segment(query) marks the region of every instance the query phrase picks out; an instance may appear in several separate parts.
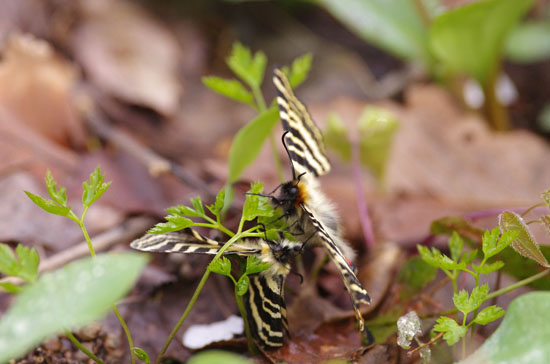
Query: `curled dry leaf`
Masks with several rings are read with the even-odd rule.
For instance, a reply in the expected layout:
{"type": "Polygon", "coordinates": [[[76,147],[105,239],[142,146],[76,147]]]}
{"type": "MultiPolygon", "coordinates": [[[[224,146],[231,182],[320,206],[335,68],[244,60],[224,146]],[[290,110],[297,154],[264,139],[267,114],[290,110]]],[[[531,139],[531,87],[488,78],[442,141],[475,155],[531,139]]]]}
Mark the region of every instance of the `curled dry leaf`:
{"type": "MultiPolygon", "coordinates": [[[[85,133],[80,121],[76,116],[71,103],[71,91],[78,79],[78,74],[75,68],[69,62],[58,55],[47,42],[26,34],[12,33],[6,44],[0,66],[0,109],[9,114],[21,124],[55,142],[62,145],[84,144],[85,133]]],[[[13,121],[2,118],[0,122],[9,123],[13,121]]]]}
{"type": "Polygon", "coordinates": [[[541,251],[537,242],[522,218],[517,213],[506,211],[499,215],[499,225],[502,232],[515,230],[520,232],[517,238],[511,245],[520,255],[535,261],[542,266],[549,268],[550,266],[541,251]]]}
{"type": "Polygon", "coordinates": [[[85,1],[80,2],[83,15],[83,20],[75,30],[72,42],[75,56],[95,84],[103,91],[127,102],[151,108],[166,116],[172,116],[177,111],[181,90],[177,72],[179,56],[177,41],[168,30],[133,3],[124,1],[111,1],[101,0],[89,2],[85,1]]]}

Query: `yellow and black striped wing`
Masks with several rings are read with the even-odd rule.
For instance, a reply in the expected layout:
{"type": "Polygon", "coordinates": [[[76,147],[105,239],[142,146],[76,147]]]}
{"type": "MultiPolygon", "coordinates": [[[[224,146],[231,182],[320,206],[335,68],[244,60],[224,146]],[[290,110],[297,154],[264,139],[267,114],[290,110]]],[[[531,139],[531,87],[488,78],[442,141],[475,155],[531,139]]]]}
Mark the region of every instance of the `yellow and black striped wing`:
{"type": "Polygon", "coordinates": [[[327,232],[322,223],[317,219],[315,217],[309,208],[304,203],[300,203],[301,207],[311,221],[313,226],[317,230],[316,234],[320,237],[331,259],[335,264],[342,276],[346,289],[350,295],[357,320],[359,321],[360,329],[362,332],[364,329],[364,322],[359,309],[359,303],[370,303],[371,299],[367,292],[362,286],[346,259],[337,246],[334,241],[327,232]]]}
{"type": "Polygon", "coordinates": [[[284,137],[286,146],[294,168],[296,176],[304,172],[310,172],[318,176],[326,174],[330,171],[330,164],[328,159],[325,154],[325,149],[321,132],[310,116],[306,108],[296,97],[291,89],[289,81],[282,71],[275,69],[274,74],[273,81],[277,91],[277,100],[279,108],[279,112],[284,130],[289,132],[284,137]]]}
{"type": "Polygon", "coordinates": [[[274,348],[281,347],[284,342],[284,331],[288,332],[288,325],[286,317],[286,308],[283,296],[282,289],[284,281],[284,277],[280,275],[258,274],[250,278],[249,288],[245,296],[245,307],[247,314],[249,325],[253,335],[261,346],[265,348],[274,348]]]}
{"type": "MultiPolygon", "coordinates": [[[[201,254],[216,254],[225,243],[219,242],[205,237],[194,230],[187,228],[180,232],[176,232],[157,234],[147,234],[140,238],[135,240],[131,243],[131,247],[138,250],[150,252],[201,254]]],[[[233,243],[223,254],[252,255],[260,254],[262,248],[249,244],[233,243]]]]}

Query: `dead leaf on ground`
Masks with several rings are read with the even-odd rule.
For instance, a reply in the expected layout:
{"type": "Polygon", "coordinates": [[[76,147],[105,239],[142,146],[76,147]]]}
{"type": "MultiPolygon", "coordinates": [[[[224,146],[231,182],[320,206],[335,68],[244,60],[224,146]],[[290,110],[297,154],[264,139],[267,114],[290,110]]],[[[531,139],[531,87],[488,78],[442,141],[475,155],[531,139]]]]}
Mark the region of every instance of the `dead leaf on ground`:
{"type": "Polygon", "coordinates": [[[75,56],[95,85],[100,89],[124,101],[153,109],[165,116],[173,116],[178,109],[181,92],[181,85],[178,79],[179,48],[176,40],[169,30],[132,2],[99,0],[90,2],[80,1],[83,18],[74,31],[72,45],[75,56]]]}

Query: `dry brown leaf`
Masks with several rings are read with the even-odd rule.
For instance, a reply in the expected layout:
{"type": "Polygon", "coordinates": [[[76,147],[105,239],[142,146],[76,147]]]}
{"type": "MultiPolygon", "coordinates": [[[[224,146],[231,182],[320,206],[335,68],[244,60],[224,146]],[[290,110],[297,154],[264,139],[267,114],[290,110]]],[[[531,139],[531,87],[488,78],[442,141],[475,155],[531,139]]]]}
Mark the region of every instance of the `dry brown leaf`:
{"type": "Polygon", "coordinates": [[[182,87],[178,81],[178,67],[179,53],[177,41],[165,27],[132,2],[99,0],[97,1],[80,1],[83,18],[74,31],[72,46],[76,57],[94,83],[103,91],[127,102],[151,108],[165,116],[172,116],[177,111],[182,87]]]}
{"type": "Polygon", "coordinates": [[[78,79],[77,71],[70,63],[56,54],[49,44],[30,35],[12,33],[7,42],[0,65],[0,109],[6,110],[21,124],[55,142],[62,145],[83,145],[85,136],[84,130],[72,107],[71,98],[71,91],[78,79]]]}

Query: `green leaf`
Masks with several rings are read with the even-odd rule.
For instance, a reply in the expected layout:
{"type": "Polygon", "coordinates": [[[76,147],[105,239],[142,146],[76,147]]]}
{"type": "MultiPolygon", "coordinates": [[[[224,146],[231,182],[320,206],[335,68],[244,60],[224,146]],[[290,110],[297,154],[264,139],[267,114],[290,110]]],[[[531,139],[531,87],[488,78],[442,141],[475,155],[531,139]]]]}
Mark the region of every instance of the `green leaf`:
{"type": "Polygon", "coordinates": [[[150,359],[146,351],[138,347],[133,347],[132,349],[137,358],[142,361],[146,363],[146,364],[150,364],[150,359]]]}
{"type": "Polygon", "coordinates": [[[247,292],[249,285],[249,281],[250,283],[249,277],[246,275],[242,275],[239,279],[236,285],[235,290],[235,291],[237,295],[242,296],[247,292]]]}
{"type": "Polygon", "coordinates": [[[472,311],[474,310],[470,308],[468,292],[465,290],[460,290],[460,291],[454,294],[453,297],[453,302],[455,306],[458,310],[466,315],[467,314],[472,311]]]}
{"type": "Polygon", "coordinates": [[[45,180],[48,193],[52,199],[61,205],[66,207],[67,200],[66,193],[66,189],[63,187],[57,187],[57,182],[54,180],[50,170],[47,170],[45,180]]]}
{"type": "Polygon", "coordinates": [[[468,74],[478,80],[482,85],[486,85],[497,69],[498,62],[503,52],[504,43],[509,32],[519,21],[532,5],[533,0],[518,1],[514,0],[483,0],[470,3],[448,11],[435,18],[430,28],[429,41],[432,52],[450,71],[468,74]]]}
{"type": "Polygon", "coordinates": [[[523,63],[528,63],[546,60],[550,58],[550,19],[538,21],[528,21],[515,27],[511,32],[507,39],[506,48],[506,52],[507,58],[514,62],[523,63]]]}
{"type": "Polygon", "coordinates": [[[417,244],[417,248],[423,260],[427,263],[433,266],[441,269],[450,270],[463,270],[467,265],[463,262],[458,263],[454,261],[445,255],[444,255],[437,249],[432,247],[431,250],[426,247],[417,244]]]}
{"type": "Polygon", "coordinates": [[[190,200],[195,211],[201,215],[199,216],[204,216],[206,215],[202,201],[200,197],[201,196],[196,196],[190,199],[190,200]]]}
{"type": "Polygon", "coordinates": [[[291,86],[294,89],[304,82],[308,75],[311,68],[313,57],[311,53],[307,53],[295,59],[292,63],[290,71],[287,75],[291,86]]]}
{"type": "Polygon", "coordinates": [[[461,260],[461,263],[468,265],[470,264],[476,259],[478,251],[479,250],[475,249],[471,251],[470,251],[468,255],[464,255],[461,260]]]}
{"type": "Polygon", "coordinates": [[[231,264],[230,260],[224,257],[219,257],[221,258],[211,261],[208,266],[208,270],[215,273],[221,274],[226,276],[230,276],[231,274],[231,264]]]}
{"type": "Polygon", "coordinates": [[[208,210],[214,215],[217,216],[222,212],[224,206],[225,194],[225,189],[221,189],[218,193],[216,197],[215,202],[213,205],[207,205],[208,210]]]}
{"type": "Polygon", "coordinates": [[[263,262],[257,257],[255,256],[248,256],[247,258],[246,265],[246,269],[245,274],[248,275],[255,274],[263,271],[269,269],[270,266],[269,263],[263,262]]]}
{"type": "Polygon", "coordinates": [[[47,212],[57,215],[63,216],[67,216],[71,210],[71,206],[62,206],[53,200],[45,199],[38,195],[25,191],[28,197],[38,206],[47,212]]]}
{"type": "Polygon", "coordinates": [[[494,305],[482,309],[481,313],[480,311],[476,317],[475,316],[474,322],[483,325],[485,325],[498,319],[503,316],[505,312],[501,307],[494,305]]]}
{"type": "Polygon", "coordinates": [[[218,77],[212,76],[204,77],[202,79],[203,84],[214,91],[220,94],[232,99],[249,105],[255,108],[255,105],[252,93],[245,88],[240,81],[231,79],[233,80],[223,79],[218,77]]]}
{"type": "MultiPolygon", "coordinates": [[[[505,249],[500,254],[500,258],[504,261],[505,265],[502,269],[503,272],[513,277],[517,280],[522,280],[538,273],[541,271],[541,267],[534,260],[526,259],[522,256],[518,254],[512,249],[505,249]]],[[[548,275],[530,283],[529,287],[539,290],[550,290],[550,278],[548,275]]],[[[550,246],[542,245],[540,248],[545,257],[550,255],[550,246]]]]}
{"type": "Polygon", "coordinates": [[[486,259],[487,259],[499,253],[497,249],[499,234],[499,229],[500,228],[496,227],[491,230],[488,230],[483,233],[482,240],[482,250],[486,259]]]}
{"type": "Polygon", "coordinates": [[[542,266],[547,268],[550,267],[546,259],[540,250],[539,245],[523,220],[517,213],[506,211],[499,215],[499,225],[503,233],[509,231],[518,231],[516,239],[510,245],[520,254],[525,257],[533,260],[542,266]]]}
{"type": "Polygon", "coordinates": [[[264,53],[260,51],[256,52],[252,57],[251,50],[236,41],[233,46],[231,55],[226,60],[228,67],[238,76],[243,80],[252,88],[259,88],[263,80],[267,59],[264,53]]]}
{"type": "Polygon", "coordinates": [[[488,294],[489,289],[488,284],[480,286],[473,289],[471,294],[469,297],[467,291],[462,290],[457,293],[453,295],[453,301],[456,308],[465,315],[473,311],[479,307],[483,303],[486,298],[488,294]]]}
{"type": "Polygon", "coordinates": [[[100,255],[94,258],[85,258],[69,264],[57,271],[43,274],[36,283],[26,286],[15,302],[3,316],[0,322],[0,362],[4,363],[21,356],[48,337],[64,331],[78,328],[103,317],[117,300],[123,297],[133,285],[147,261],[146,255],[128,252],[100,255]]]}
{"type": "Polygon", "coordinates": [[[19,272],[19,264],[15,257],[13,250],[6,244],[0,243],[0,272],[6,275],[11,276],[16,276],[19,272]]]}
{"type": "Polygon", "coordinates": [[[397,56],[408,60],[422,63],[426,66],[430,66],[431,58],[428,48],[427,30],[420,14],[412,1],[408,0],[318,0],[317,2],[364,40],[397,56]]]}
{"type": "Polygon", "coordinates": [[[192,217],[200,217],[205,216],[199,211],[197,211],[192,208],[188,206],[182,205],[178,205],[176,206],[167,208],[166,211],[170,214],[174,215],[178,215],[192,217]]]}
{"type": "Polygon", "coordinates": [[[180,216],[170,215],[164,218],[169,221],[165,223],[158,223],[152,228],[148,230],[148,234],[157,234],[161,233],[172,232],[182,230],[188,227],[196,225],[193,221],[187,218],[180,216]]]}
{"type": "Polygon", "coordinates": [[[469,301],[470,307],[473,307],[472,311],[478,308],[485,300],[487,296],[489,291],[489,287],[488,284],[484,284],[484,285],[476,287],[472,290],[469,301]]]}
{"type": "Polygon", "coordinates": [[[505,264],[501,261],[497,261],[490,264],[484,264],[482,267],[475,265],[472,266],[475,271],[482,274],[489,274],[501,269],[505,264]]]}
{"type": "Polygon", "coordinates": [[[215,363],[232,364],[253,364],[253,362],[245,357],[234,353],[217,350],[207,350],[199,353],[195,355],[190,359],[189,358],[188,364],[211,364],[215,363]]]}
{"type": "Polygon", "coordinates": [[[40,258],[38,252],[33,248],[29,248],[21,244],[16,247],[16,254],[18,258],[19,262],[19,266],[20,270],[17,276],[28,282],[34,282],[38,275],[38,269],[40,258]]]}
{"type": "Polygon", "coordinates": [[[521,364],[546,363],[550,355],[550,346],[547,341],[550,336],[550,325],[546,324],[550,321],[550,292],[535,292],[522,295],[511,302],[502,322],[493,334],[483,344],[478,350],[465,360],[459,363],[464,364],[485,363],[500,364],[510,363],[521,364]]]}
{"type": "Polygon", "coordinates": [[[270,204],[268,198],[263,196],[253,195],[256,193],[262,193],[263,184],[257,182],[251,184],[251,188],[247,193],[243,207],[242,218],[246,221],[251,221],[260,216],[272,216],[274,212],[273,208],[270,204]]]}
{"type": "Polygon", "coordinates": [[[447,344],[451,346],[457,343],[461,338],[465,336],[467,332],[467,328],[459,325],[456,321],[448,317],[443,316],[437,319],[437,323],[432,330],[444,333],[443,338],[447,343],[447,344]]]}
{"type": "Polygon", "coordinates": [[[323,134],[324,140],[328,148],[329,148],[337,152],[339,156],[343,161],[348,162],[351,160],[351,146],[350,142],[348,138],[348,133],[346,128],[344,124],[339,115],[335,113],[330,113],[327,119],[327,126],[323,134]]]}
{"type": "Polygon", "coordinates": [[[233,141],[230,152],[228,166],[229,164],[229,180],[231,183],[237,181],[246,167],[250,165],[256,158],[260,151],[266,139],[279,119],[279,113],[277,107],[271,107],[266,111],[257,116],[256,118],[239,130],[233,141]]]}
{"type": "Polygon", "coordinates": [[[401,298],[405,299],[410,298],[421,290],[430,282],[434,279],[437,272],[437,269],[429,264],[419,257],[412,257],[404,264],[399,273],[397,281],[403,284],[403,289],[401,293],[401,298]]]}
{"type": "Polygon", "coordinates": [[[371,106],[366,106],[363,110],[358,122],[358,127],[360,147],[360,159],[361,163],[370,169],[380,182],[384,178],[386,164],[389,157],[393,138],[397,130],[399,125],[395,116],[387,110],[379,107],[371,106]]]}
{"type": "Polygon", "coordinates": [[[550,189],[545,191],[541,194],[541,198],[545,201],[545,203],[550,209],[550,189]]]}
{"type": "Polygon", "coordinates": [[[104,183],[104,176],[101,172],[99,165],[90,176],[88,181],[83,182],[83,188],[84,192],[82,198],[82,202],[85,207],[88,207],[100,198],[109,187],[112,182],[104,183]]]}
{"type": "Polygon", "coordinates": [[[449,241],[449,246],[451,255],[451,259],[456,262],[458,262],[463,249],[463,241],[457,232],[453,232],[449,241]]]}
{"type": "Polygon", "coordinates": [[[1,288],[7,292],[7,293],[16,294],[20,293],[22,290],[22,288],[10,282],[0,282],[0,288],[1,288]]]}

